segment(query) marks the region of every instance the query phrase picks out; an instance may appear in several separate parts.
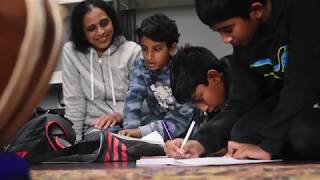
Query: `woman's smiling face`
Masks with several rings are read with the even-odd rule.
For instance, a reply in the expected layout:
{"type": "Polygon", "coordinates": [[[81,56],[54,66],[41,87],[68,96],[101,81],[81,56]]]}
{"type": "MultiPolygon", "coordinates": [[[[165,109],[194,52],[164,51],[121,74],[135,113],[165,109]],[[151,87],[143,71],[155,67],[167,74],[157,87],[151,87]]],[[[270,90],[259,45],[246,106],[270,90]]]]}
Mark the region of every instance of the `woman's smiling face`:
{"type": "Polygon", "coordinates": [[[106,50],[110,45],[112,41],[114,33],[113,23],[109,17],[106,13],[106,12],[99,8],[95,7],[94,7],[84,16],[83,21],[84,33],[88,41],[98,52],[102,52],[106,50]]]}

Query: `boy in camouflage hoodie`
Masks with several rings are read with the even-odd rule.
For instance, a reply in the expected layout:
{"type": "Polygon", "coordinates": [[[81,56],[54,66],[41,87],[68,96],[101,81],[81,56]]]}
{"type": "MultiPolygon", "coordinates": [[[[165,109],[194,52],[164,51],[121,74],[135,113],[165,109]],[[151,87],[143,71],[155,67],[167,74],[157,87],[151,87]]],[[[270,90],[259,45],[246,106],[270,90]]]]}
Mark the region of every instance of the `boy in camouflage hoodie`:
{"type": "MultiPolygon", "coordinates": [[[[183,136],[188,128],[196,112],[201,112],[186,104],[179,104],[175,102],[170,86],[171,59],[171,55],[175,52],[178,41],[180,35],[176,23],[163,14],[156,14],[142,21],[141,26],[137,31],[139,40],[142,47],[143,55],[144,59],[140,59],[136,60],[130,75],[130,84],[125,101],[123,126],[124,130],[120,131],[119,134],[140,138],[156,130],[166,140],[183,136]],[[148,114],[144,115],[141,109],[144,101],[146,102],[149,110],[148,114]]],[[[202,123],[198,120],[193,134],[195,134],[202,123]]]]}

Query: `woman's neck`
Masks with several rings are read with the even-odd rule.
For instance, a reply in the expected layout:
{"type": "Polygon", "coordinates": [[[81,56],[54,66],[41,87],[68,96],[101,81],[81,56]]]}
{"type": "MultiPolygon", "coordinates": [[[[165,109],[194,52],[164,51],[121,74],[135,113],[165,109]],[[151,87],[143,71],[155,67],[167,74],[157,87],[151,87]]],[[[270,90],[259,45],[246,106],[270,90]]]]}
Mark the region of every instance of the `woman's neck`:
{"type": "Polygon", "coordinates": [[[97,52],[98,57],[101,58],[103,53],[105,52],[101,50],[96,50],[97,52]]]}

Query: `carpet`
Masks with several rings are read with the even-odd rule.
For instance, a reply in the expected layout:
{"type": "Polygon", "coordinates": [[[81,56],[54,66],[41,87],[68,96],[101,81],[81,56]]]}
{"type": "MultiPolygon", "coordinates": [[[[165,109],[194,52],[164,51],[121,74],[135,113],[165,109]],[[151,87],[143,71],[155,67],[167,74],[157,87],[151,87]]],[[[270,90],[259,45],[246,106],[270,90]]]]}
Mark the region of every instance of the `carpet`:
{"type": "Polygon", "coordinates": [[[312,180],[320,179],[320,163],[306,163],[302,164],[284,163],[279,163],[277,164],[258,164],[244,165],[222,166],[192,167],[179,167],[173,166],[151,167],[129,167],[125,165],[113,164],[96,165],[94,168],[89,165],[86,167],[81,166],[81,164],[77,170],[77,165],[70,166],[66,165],[50,168],[50,165],[45,169],[34,169],[31,171],[32,179],[37,180],[51,180],[55,179],[68,180],[70,179],[85,180],[116,179],[126,180],[137,179],[144,179],[142,180],[151,179],[158,180],[162,179],[169,180],[192,179],[197,180],[213,179],[218,180],[267,180],[271,179],[284,180],[299,180],[303,179],[312,180]]]}

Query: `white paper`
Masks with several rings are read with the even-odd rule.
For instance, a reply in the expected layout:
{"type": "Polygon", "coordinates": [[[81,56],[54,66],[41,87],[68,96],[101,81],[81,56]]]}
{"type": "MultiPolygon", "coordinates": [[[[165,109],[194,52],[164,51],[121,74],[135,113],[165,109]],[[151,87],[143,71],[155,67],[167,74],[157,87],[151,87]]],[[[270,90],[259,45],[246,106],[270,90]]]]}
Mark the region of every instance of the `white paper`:
{"type": "Polygon", "coordinates": [[[160,144],[164,145],[164,140],[162,136],[156,131],[153,131],[153,132],[141,138],[141,140],[147,141],[151,141],[152,143],[152,141],[157,142],[160,144]]]}
{"type": "Polygon", "coordinates": [[[160,134],[156,131],[153,132],[147,135],[142,138],[132,138],[134,137],[123,136],[118,134],[114,134],[116,137],[127,140],[132,140],[137,141],[144,142],[152,144],[158,144],[164,146],[164,140],[160,134]]]}
{"type": "Polygon", "coordinates": [[[263,163],[278,162],[283,160],[240,160],[232,158],[220,157],[205,157],[201,158],[181,159],[177,159],[162,157],[158,158],[144,158],[136,161],[137,166],[146,166],[165,165],[186,166],[199,166],[220,165],[231,165],[242,164],[263,163]]]}

